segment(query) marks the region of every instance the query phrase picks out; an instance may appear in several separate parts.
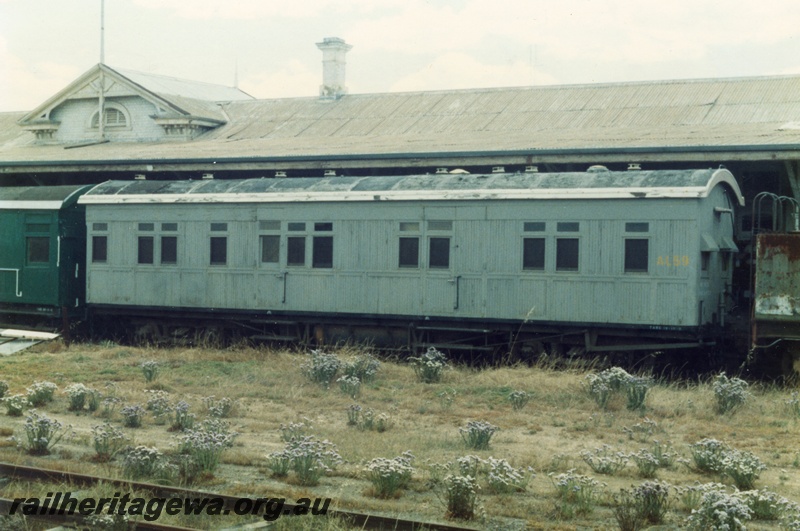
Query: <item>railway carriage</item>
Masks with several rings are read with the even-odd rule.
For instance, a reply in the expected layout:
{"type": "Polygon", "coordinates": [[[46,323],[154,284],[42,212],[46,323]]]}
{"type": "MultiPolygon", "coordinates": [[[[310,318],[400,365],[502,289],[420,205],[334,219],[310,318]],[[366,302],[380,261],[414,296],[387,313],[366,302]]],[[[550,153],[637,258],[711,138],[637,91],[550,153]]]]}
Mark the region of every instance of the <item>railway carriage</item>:
{"type": "Polygon", "coordinates": [[[62,321],[69,318],[84,318],[85,223],[84,206],[77,203],[78,197],[92,186],[85,185],[73,186],[31,187],[0,187],[0,316],[0,323],[6,323],[14,316],[26,316],[27,323],[52,325],[53,320],[62,321]]]}
{"type": "Polygon", "coordinates": [[[466,340],[473,349],[548,342],[569,344],[590,351],[698,346],[713,341],[723,326],[731,292],[734,210],[745,203],[734,178],[726,169],[613,172],[598,168],[582,173],[511,173],[188,181],[110,181],[97,186],[78,200],[87,213],[87,299],[95,314],[129,317],[140,334],[161,338],[183,335],[210,325],[251,332],[272,339],[358,337],[360,332],[378,342],[449,346],[466,340]]]}

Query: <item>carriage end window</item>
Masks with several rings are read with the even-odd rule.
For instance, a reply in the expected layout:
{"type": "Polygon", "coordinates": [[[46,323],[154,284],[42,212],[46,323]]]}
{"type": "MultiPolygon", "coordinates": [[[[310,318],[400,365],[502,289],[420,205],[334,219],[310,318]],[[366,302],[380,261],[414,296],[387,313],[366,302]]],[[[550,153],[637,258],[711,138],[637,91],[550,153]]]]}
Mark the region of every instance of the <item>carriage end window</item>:
{"type": "Polygon", "coordinates": [[[48,237],[32,237],[30,236],[26,238],[27,248],[27,258],[29,264],[41,264],[50,262],[49,246],[50,246],[48,237]]]}
{"type": "Polygon", "coordinates": [[[105,263],[107,260],[107,236],[92,236],[92,252],[91,254],[93,263],[105,263]]]}

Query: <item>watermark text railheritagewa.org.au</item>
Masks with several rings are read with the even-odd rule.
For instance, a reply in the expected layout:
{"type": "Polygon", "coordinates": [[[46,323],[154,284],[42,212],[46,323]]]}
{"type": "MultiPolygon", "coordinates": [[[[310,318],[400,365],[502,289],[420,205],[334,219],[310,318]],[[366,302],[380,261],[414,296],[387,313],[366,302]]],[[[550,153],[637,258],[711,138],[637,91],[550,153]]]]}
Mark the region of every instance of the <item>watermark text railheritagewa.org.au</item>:
{"type": "Polygon", "coordinates": [[[106,515],[140,516],[147,521],[158,520],[163,514],[175,516],[180,515],[259,515],[268,521],[273,521],[283,515],[326,515],[331,501],[331,498],[301,498],[293,502],[287,502],[285,498],[237,498],[231,506],[226,507],[224,499],[220,497],[184,498],[177,497],[171,498],[156,497],[150,498],[134,497],[129,494],[116,493],[111,498],[74,498],[71,492],[49,492],[44,499],[36,498],[15,498],[7,515],[21,514],[26,516],[65,515],[71,516],[77,514],[83,516],[106,515]]]}

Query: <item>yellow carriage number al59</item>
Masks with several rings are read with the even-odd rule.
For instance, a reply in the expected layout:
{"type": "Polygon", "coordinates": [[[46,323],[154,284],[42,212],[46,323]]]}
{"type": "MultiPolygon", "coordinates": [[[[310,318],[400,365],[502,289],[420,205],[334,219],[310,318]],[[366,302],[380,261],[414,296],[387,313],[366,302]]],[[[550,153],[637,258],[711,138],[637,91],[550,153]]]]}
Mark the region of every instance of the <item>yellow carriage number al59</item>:
{"type": "Polygon", "coordinates": [[[685,266],[689,266],[690,260],[688,255],[668,255],[666,256],[658,256],[657,261],[658,266],[676,267],[685,266]]]}

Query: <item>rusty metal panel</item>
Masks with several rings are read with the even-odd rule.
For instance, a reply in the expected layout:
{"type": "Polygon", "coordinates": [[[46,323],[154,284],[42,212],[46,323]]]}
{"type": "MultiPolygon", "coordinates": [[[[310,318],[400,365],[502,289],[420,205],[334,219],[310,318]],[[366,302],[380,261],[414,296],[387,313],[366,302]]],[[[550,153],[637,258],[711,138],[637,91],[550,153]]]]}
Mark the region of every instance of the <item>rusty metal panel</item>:
{"type": "Polygon", "coordinates": [[[755,299],[754,318],[759,321],[777,321],[796,324],[800,323],[800,233],[784,234],[764,234],[757,235],[755,286],[755,299]]]}

